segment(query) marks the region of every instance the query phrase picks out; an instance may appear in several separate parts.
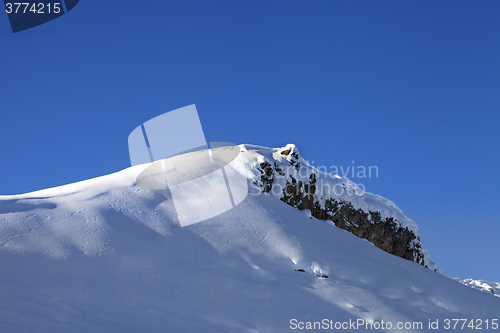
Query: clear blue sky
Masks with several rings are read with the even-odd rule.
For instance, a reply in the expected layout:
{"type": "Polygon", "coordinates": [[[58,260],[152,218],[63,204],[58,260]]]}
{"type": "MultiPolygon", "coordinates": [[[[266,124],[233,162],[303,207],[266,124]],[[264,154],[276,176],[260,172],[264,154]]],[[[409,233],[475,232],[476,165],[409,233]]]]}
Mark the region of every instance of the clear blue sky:
{"type": "Polygon", "coordinates": [[[82,0],[70,13],[41,26],[12,35],[6,14],[0,16],[0,117],[0,194],[17,194],[60,185],[116,172],[129,166],[127,136],[137,125],[164,112],[196,103],[208,141],[226,141],[278,147],[294,142],[305,158],[324,166],[375,165],[379,167],[379,178],[352,180],[363,183],[368,191],[390,198],[419,224],[423,244],[447,275],[500,281],[499,147],[500,139],[500,1],[255,1],[216,0],[212,1],[102,1],[82,0]]]}

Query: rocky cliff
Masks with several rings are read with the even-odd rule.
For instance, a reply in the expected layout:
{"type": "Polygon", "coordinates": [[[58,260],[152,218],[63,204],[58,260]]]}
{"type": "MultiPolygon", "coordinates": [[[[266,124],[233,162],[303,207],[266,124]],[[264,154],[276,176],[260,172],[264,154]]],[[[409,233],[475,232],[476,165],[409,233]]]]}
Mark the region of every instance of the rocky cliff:
{"type": "Polygon", "coordinates": [[[398,207],[389,200],[373,194],[364,192],[354,183],[347,178],[325,173],[312,166],[300,156],[298,149],[292,143],[282,148],[272,149],[268,152],[256,146],[243,146],[242,151],[256,153],[260,156],[255,160],[255,169],[259,171],[254,176],[252,184],[254,195],[259,191],[267,194],[276,196],[285,203],[300,210],[309,210],[312,217],[323,220],[330,220],[338,227],[344,229],[361,238],[366,239],[384,251],[419,264],[435,271],[441,272],[428,253],[421,246],[419,231],[414,221],[406,217],[398,207]]]}

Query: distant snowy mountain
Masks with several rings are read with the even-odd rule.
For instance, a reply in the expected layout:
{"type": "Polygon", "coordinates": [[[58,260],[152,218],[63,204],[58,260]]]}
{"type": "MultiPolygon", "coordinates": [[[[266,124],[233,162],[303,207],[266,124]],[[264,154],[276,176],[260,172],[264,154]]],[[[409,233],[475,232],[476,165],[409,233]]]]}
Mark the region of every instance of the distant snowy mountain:
{"type": "Polygon", "coordinates": [[[219,216],[185,227],[180,227],[170,193],[166,190],[144,190],[134,185],[134,175],[146,166],[137,166],[109,175],[68,185],[16,196],[0,196],[0,332],[288,332],[303,328],[330,329],[355,328],[364,331],[428,332],[443,331],[454,324],[453,319],[467,319],[461,333],[478,329],[497,331],[500,319],[500,299],[463,285],[433,270],[437,268],[425,251],[420,248],[418,229],[391,201],[372,194],[362,193],[345,178],[327,176],[307,165],[293,146],[275,149],[242,144],[240,157],[228,166],[249,179],[250,194],[241,204],[219,216]],[[347,191],[333,196],[314,191],[310,187],[320,188],[322,178],[325,183],[343,185],[347,191]],[[351,233],[363,234],[367,229],[376,232],[374,243],[399,253],[390,254],[351,233]],[[286,174],[288,166],[296,167],[297,163],[305,165],[310,172],[302,175],[286,174]],[[279,183],[288,190],[273,194],[272,189],[279,189],[279,183]]]}
{"type": "Polygon", "coordinates": [[[465,285],[475,289],[490,293],[498,297],[500,297],[500,282],[496,282],[481,280],[475,280],[470,278],[463,280],[456,278],[453,279],[465,285]]]}

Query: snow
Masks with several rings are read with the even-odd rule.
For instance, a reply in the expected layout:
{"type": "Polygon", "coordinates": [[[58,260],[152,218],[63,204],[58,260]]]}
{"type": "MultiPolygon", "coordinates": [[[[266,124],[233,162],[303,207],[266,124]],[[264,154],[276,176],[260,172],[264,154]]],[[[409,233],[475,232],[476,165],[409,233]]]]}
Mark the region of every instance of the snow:
{"type": "Polygon", "coordinates": [[[481,280],[475,280],[470,278],[462,280],[457,278],[452,278],[455,280],[461,283],[474,289],[481,290],[481,291],[493,294],[498,297],[500,297],[500,282],[496,282],[481,280]]]}
{"type": "MultiPolygon", "coordinates": [[[[370,243],[332,225],[330,221],[317,220],[269,195],[250,195],[233,209],[203,222],[183,227],[179,223],[169,190],[144,190],[134,185],[134,175],[143,164],[109,175],[60,187],[14,196],[0,196],[0,332],[291,332],[291,321],[312,322],[328,319],[334,322],[364,321],[423,322],[423,331],[429,331],[427,322],[438,320],[442,329],[444,320],[454,318],[491,320],[500,317],[500,299],[466,286],[414,263],[386,253],[370,243]]],[[[257,175],[255,167],[264,158],[271,158],[277,150],[246,145],[242,161],[231,165],[232,169],[248,178],[257,175]]],[[[398,222],[413,227],[411,223],[393,203],[364,193],[356,204],[385,208],[385,214],[400,214],[398,222]]],[[[465,326],[464,332],[473,330],[465,326]]]]}

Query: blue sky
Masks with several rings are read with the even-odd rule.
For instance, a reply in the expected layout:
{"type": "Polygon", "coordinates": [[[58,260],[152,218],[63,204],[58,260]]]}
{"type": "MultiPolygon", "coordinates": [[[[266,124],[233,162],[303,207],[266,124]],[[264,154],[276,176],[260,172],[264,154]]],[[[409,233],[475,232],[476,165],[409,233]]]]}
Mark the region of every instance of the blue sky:
{"type": "Polygon", "coordinates": [[[277,147],[294,142],[306,159],[323,166],[377,165],[379,178],[353,179],[370,191],[391,199],[420,226],[423,245],[447,275],[500,281],[499,252],[500,218],[498,213],[500,112],[500,2],[496,1],[233,1],[102,1],[82,0],[70,13],[34,29],[12,35],[7,16],[0,15],[0,111],[2,128],[0,132],[0,194],[17,194],[60,185],[116,172],[129,166],[127,136],[141,123],[167,111],[196,103],[207,141],[225,141],[277,147]]]}

